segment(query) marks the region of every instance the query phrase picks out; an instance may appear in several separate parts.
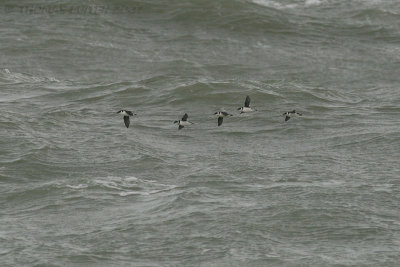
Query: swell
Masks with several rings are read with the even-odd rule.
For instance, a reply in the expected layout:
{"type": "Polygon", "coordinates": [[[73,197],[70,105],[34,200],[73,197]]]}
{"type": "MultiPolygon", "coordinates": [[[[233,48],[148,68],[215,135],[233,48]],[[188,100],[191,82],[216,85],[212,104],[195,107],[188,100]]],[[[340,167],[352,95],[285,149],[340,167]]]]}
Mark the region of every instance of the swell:
{"type": "Polygon", "coordinates": [[[340,148],[342,147],[347,148],[351,146],[362,146],[364,147],[370,145],[373,147],[380,147],[378,148],[390,147],[390,144],[398,142],[400,139],[396,135],[400,132],[396,131],[391,132],[387,132],[383,134],[381,133],[371,133],[373,132],[362,134],[363,133],[349,134],[343,134],[339,136],[329,138],[335,143],[337,143],[332,146],[335,148],[340,148]]]}
{"type": "Polygon", "coordinates": [[[0,70],[0,80],[1,84],[9,85],[14,84],[22,84],[20,83],[27,84],[44,83],[48,83],[61,82],[58,80],[54,77],[37,76],[27,73],[20,73],[12,71],[8,70],[10,69],[5,68],[0,70]]]}
{"type": "Polygon", "coordinates": [[[232,1],[225,0],[219,1],[213,1],[207,0],[205,1],[189,1],[183,2],[171,1],[159,2],[155,3],[140,1],[104,1],[109,5],[115,7],[119,6],[137,10],[137,16],[150,16],[156,21],[166,21],[180,25],[190,25],[207,26],[211,31],[221,29],[235,29],[241,31],[250,31],[263,29],[267,29],[271,31],[286,31],[290,26],[290,22],[286,19],[281,10],[269,7],[265,7],[260,11],[260,7],[245,1],[240,1],[236,0],[232,1]]]}
{"type": "Polygon", "coordinates": [[[43,103],[47,102],[50,103],[55,104],[59,102],[69,103],[74,102],[78,103],[87,101],[89,103],[94,103],[97,101],[104,99],[114,94],[127,91],[133,83],[129,81],[122,81],[118,82],[103,84],[89,84],[91,85],[75,83],[71,84],[65,84],[62,86],[64,90],[57,90],[56,88],[51,92],[47,94],[36,97],[43,103]]]}
{"type": "Polygon", "coordinates": [[[255,93],[254,98],[270,101],[280,98],[279,94],[272,90],[253,85],[252,82],[246,83],[238,83],[234,81],[216,81],[210,82],[204,79],[200,80],[194,79],[181,78],[173,76],[155,76],[144,80],[125,82],[118,82],[104,85],[76,86],[62,92],[56,92],[36,97],[39,103],[50,103],[48,108],[54,112],[60,107],[58,103],[62,102],[61,107],[66,107],[70,108],[74,106],[88,104],[88,107],[104,103],[113,105],[125,100],[130,99],[132,104],[138,106],[143,109],[146,105],[151,106],[160,106],[177,105],[182,104],[187,101],[193,101],[201,103],[208,103],[229,102],[232,96],[239,95],[240,99],[238,105],[242,105],[243,100],[247,93],[255,93]]]}
{"type": "Polygon", "coordinates": [[[371,1],[356,4],[352,3],[350,5],[335,1],[304,1],[293,3],[283,4],[278,1],[269,0],[263,1],[233,1],[207,1],[188,1],[184,2],[170,1],[154,3],[141,1],[104,1],[112,6],[125,6],[132,9],[136,7],[137,15],[144,16],[151,16],[158,21],[166,21],[181,25],[189,25],[206,26],[210,32],[221,30],[245,33],[254,32],[264,32],[303,35],[306,26],[308,34],[313,35],[310,25],[318,26],[318,34],[335,31],[350,35],[358,34],[363,35],[371,34],[376,36],[389,35],[394,21],[398,21],[399,15],[396,11],[396,6],[392,7],[390,3],[378,5],[371,1]],[[386,28],[378,26],[386,23],[386,28]]]}

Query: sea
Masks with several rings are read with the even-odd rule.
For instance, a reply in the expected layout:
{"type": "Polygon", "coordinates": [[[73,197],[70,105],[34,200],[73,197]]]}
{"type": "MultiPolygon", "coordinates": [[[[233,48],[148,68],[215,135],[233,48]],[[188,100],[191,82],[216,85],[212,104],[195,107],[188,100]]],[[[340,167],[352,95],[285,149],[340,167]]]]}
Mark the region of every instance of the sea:
{"type": "Polygon", "coordinates": [[[0,266],[400,266],[400,1],[389,0],[186,0],[1,0],[0,6],[0,266]],[[134,114],[127,129],[118,110],[131,110],[134,114]],[[175,122],[186,113],[192,124],[180,130],[175,122]],[[241,114],[238,108],[243,107],[247,95],[251,98],[250,107],[257,111],[241,114]],[[221,126],[217,125],[216,111],[230,112],[221,126]],[[284,113],[293,110],[303,115],[285,120],[284,113]]]}

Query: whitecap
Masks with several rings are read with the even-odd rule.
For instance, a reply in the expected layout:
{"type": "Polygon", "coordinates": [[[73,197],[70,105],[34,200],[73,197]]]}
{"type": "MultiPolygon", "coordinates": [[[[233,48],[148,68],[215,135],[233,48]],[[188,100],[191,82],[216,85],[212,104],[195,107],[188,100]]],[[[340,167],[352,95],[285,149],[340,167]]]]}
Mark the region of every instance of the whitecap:
{"type": "Polygon", "coordinates": [[[317,5],[319,5],[323,2],[320,0],[306,0],[305,3],[306,6],[317,5]]]}
{"type": "Polygon", "coordinates": [[[175,185],[171,185],[160,183],[154,180],[146,180],[140,179],[134,176],[122,177],[118,177],[110,176],[103,179],[98,179],[94,180],[93,184],[99,185],[106,188],[116,190],[116,194],[124,197],[131,195],[142,195],[147,196],[149,195],[171,190],[177,187],[175,185]]]}
{"type": "Polygon", "coordinates": [[[133,176],[129,177],[128,177],[124,179],[125,181],[129,182],[134,181],[138,181],[138,178],[137,178],[133,176]]]}
{"type": "Polygon", "coordinates": [[[86,184],[80,184],[76,185],[65,185],[68,187],[74,189],[81,189],[86,188],[89,186],[86,184]]]}
{"type": "Polygon", "coordinates": [[[125,197],[125,196],[134,195],[149,195],[151,194],[147,192],[133,191],[123,191],[125,192],[120,192],[119,195],[125,197]]]}
{"type": "Polygon", "coordinates": [[[259,5],[272,8],[279,9],[286,9],[295,8],[299,5],[295,4],[283,4],[276,1],[268,0],[253,0],[252,2],[259,5]]]}

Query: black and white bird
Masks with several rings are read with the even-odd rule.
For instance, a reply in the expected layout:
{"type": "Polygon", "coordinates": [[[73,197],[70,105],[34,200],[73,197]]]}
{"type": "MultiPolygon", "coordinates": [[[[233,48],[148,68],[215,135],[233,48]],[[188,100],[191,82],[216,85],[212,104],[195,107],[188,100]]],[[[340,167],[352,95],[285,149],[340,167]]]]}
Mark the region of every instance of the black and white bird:
{"type": "Polygon", "coordinates": [[[130,124],[130,120],[129,117],[137,114],[133,114],[131,111],[125,110],[121,110],[116,113],[119,114],[123,115],[125,126],[128,128],[130,124]]]}
{"type": "Polygon", "coordinates": [[[291,117],[298,116],[302,116],[302,114],[297,112],[294,110],[291,111],[283,113],[283,116],[285,116],[285,121],[288,121],[291,117]]]}
{"type": "Polygon", "coordinates": [[[193,123],[188,121],[187,118],[188,120],[188,115],[189,114],[185,113],[181,120],[175,121],[174,122],[175,125],[176,123],[180,126],[178,127],[179,131],[181,129],[185,126],[187,126],[193,124],[193,123]]]}
{"type": "Polygon", "coordinates": [[[240,109],[240,113],[246,113],[251,112],[256,110],[251,108],[250,107],[250,98],[248,95],[245,100],[245,102],[244,107],[238,108],[239,111],[240,109]]]}
{"type": "Polygon", "coordinates": [[[227,116],[233,116],[233,115],[226,113],[228,112],[223,111],[220,111],[216,112],[213,114],[218,116],[218,126],[220,126],[223,122],[223,118],[227,116]]]}

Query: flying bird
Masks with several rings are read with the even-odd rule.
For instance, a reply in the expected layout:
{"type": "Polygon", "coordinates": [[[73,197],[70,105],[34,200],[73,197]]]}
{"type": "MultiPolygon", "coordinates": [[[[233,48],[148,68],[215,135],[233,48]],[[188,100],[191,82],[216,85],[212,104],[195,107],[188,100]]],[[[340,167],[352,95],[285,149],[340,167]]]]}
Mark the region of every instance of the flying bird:
{"type": "Polygon", "coordinates": [[[175,125],[177,123],[179,125],[178,129],[180,130],[185,126],[187,126],[193,124],[193,123],[188,121],[187,118],[188,120],[188,115],[189,114],[185,113],[181,120],[175,121],[174,122],[175,125]]]}
{"type": "Polygon", "coordinates": [[[297,112],[294,110],[291,111],[283,113],[283,116],[285,116],[285,121],[288,121],[291,117],[298,116],[302,116],[302,114],[297,112]]]}
{"type": "Polygon", "coordinates": [[[251,112],[256,110],[251,108],[250,107],[250,98],[248,95],[245,100],[245,102],[244,107],[241,107],[237,109],[241,111],[240,113],[246,113],[251,112]]]}
{"type": "Polygon", "coordinates": [[[126,127],[129,128],[130,123],[130,119],[129,117],[137,114],[133,114],[131,111],[125,110],[121,110],[116,113],[119,114],[123,115],[124,121],[126,127]]]}
{"type": "Polygon", "coordinates": [[[218,126],[220,126],[223,122],[223,118],[227,116],[231,116],[233,115],[226,113],[228,112],[223,111],[220,111],[216,112],[213,114],[218,116],[218,126]]]}

